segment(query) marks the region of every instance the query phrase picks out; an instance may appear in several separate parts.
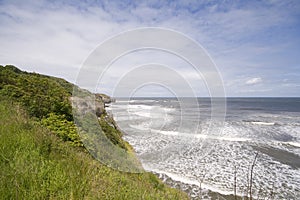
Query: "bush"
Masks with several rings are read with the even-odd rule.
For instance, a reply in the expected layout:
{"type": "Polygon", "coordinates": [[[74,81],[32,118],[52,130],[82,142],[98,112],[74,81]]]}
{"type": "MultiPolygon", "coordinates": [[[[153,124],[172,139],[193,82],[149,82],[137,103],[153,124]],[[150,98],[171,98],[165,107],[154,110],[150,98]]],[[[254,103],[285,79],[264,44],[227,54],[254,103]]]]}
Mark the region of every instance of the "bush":
{"type": "Polygon", "coordinates": [[[69,121],[67,121],[63,115],[58,115],[54,113],[50,113],[48,117],[44,118],[41,120],[41,124],[46,127],[51,131],[55,133],[58,137],[62,138],[64,141],[68,141],[74,146],[83,146],[83,145],[77,132],[77,128],[74,123],[75,122],[69,121]]]}

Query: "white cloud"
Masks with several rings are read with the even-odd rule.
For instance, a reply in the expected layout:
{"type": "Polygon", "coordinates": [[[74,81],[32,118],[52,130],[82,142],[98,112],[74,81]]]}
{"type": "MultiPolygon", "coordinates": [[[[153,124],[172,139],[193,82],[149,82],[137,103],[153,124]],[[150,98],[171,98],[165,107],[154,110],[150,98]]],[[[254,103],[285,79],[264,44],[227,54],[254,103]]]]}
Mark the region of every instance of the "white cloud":
{"type": "MultiPolygon", "coordinates": [[[[206,48],[220,69],[230,95],[239,95],[239,91],[248,85],[256,84],[256,87],[261,87],[262,78],[255,76],[260,73],[264,79],[269,80],[281,78],[276,74],[285,74],[293,68],[297,70],[300,62],[299,57],[295,52],[299,52],[300,40],[296,35],[299,25],[300,3],[296,0],[256,2],[248,1],[240,3],[236,1],[222,3],[218,1],[176,1],[168,2],[162,1],[118,3],[104,0],[97,3],[91,3],[80,1],[71,2],[29,1],[2,1],[0,8],[0,24],[2,28],[0,34],[1,49],[0,54],[0,64],[14,64],[22,69],[62,77],[74,82],[78,71],[84,60],[97,45],[113,35],[129,29],[149,26],[164,27],[180,31],[194,39],[206,48]],[[228,84],[234,81],[236,76],[242,78],[234,84],[228,84]],[[250,79],[246,77],[257,77],[250,79]],[[284,65],[289,62],[288,66],[284,65]]],[[[187,70],[183,73],[192,81],[198,79],[193,72],[187,70]]],[[[295,79],[295,84],[300,85],[299,81],[295,79]]]]}
{"type": "Polygon", "coordinates": [[[249,79],[246,81],[247,86],[248,85],[254,85],[262,82],[263,81],[261,77],[257,77],[249,79]]]}

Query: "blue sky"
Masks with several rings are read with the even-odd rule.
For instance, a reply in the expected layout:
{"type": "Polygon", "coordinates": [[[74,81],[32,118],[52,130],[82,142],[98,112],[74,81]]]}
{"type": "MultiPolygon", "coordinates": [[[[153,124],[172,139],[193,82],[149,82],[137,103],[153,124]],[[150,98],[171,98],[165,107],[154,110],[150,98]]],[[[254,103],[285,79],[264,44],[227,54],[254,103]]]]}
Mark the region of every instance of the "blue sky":
{"type": "MultiPolygon", "coordinates": [[[[300,96],[300,0],[238,1],[187,1],[84,1],[10,1],[0,1],[0,42],[1,46],[0,55],[0,65],[13,64],[24,70],[37,72],[62,77],[72,82],[76,82],[76,77],[83,62],[98,45],[106,39],[121,32],[140,27],[162,27],[181,32],[195,40],[205,48],[217,66],[222,77],[227,96],[300,96]]],[[[118,75],[118,67],[126,68],[132,64],[132,60],[141,60],[135,64],[142,63],[149,54],[141,53],[134,57],[125,59],[110,72],[118,75]]],[[[113,84],[107,81],[98,86],[103,92],[111,94],[113,84]]],[[[153,94],[159,90],[161,96],[169,92],[150,86],[144,90],[149,94],[153,94]]],[[[172,59],[152,52],[151,59],[172,59]]],[[[196,95],[207,95],[195,81],[195,88],[200,91],[196,95]]],[[[188,77],[194,76],[191,71],[184,70],[188,77]]]]}

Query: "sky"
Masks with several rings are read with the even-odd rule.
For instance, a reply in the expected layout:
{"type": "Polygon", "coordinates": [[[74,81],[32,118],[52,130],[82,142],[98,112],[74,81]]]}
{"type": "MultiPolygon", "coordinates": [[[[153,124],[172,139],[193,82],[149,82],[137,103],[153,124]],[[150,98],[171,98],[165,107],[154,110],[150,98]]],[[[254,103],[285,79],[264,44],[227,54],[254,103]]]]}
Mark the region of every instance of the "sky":
{"type": "MultiPolygon", "coordinates": [[[[0,65],[12,64],[23,70],[61,77],[75,84],[82,66],[91,53],[109,38],[126,31],[144,27],[159,27],[181,33],[198,43],[209,56],[216,67],[221,77],[226,96],[239,97],[254,97],[258,96],[275,97],[300,97],[300,0],[285,0],[245,1],[231,0],[191,1],[187,0],[181,1],[89,1],[42,1],[30,0],[24,1],[0,0],[0,45],[0,65]]],[[[209,96],[210,92],[205,81],[206,71],[198,75],[190,65],[179,58],[169,53],[155,50],[146,50],[132,53],[116,60],[96,86],[87,89],[114,95],[114,90],[120,83],[123,88],[137,77],[146,77],[149,70],[136,70],[139,74],[130,74],[134,68],[152,63],[157,63],[161,66],[167,66],[183,77],[194,91],[196,96],[209,96]]],[[[166,87],[162,84],[138,84],[135,90],[130,93],[139,96],[169,96],[176,90],[166,87]]],[[[163,74],[156,65],[150,69],[155,69],[158,76],[163,74]]],[[[174,87],[181,88],[182,82],[172,83],[174,87]]],[[[91,78],[87,75],[87,81],[91,78]]]]}

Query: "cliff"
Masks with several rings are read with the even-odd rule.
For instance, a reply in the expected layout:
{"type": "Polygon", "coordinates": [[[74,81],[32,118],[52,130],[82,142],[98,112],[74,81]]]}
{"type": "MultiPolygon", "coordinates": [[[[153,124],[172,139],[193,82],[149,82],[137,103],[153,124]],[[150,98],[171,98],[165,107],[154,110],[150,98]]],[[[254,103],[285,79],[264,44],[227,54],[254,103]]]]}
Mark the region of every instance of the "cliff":
{"type": "Polygon", "coordinates": [[[13,66],[9,65],[4,67],[0,65],[0,126],[1,130],[0,139],[0,196],[5,199],[187,199],[186,194],[165,185],[154,175],[146,172],[135,174],[125,173],[111,169],[92,158],[85,148],[77,131],[79,127],[74,124],[74,118],[72,112],[72,103],[77,103],[82,112],[96,111],[103,132],[113,145],[120,147],[126,152],[132,151],[130,145],[122,139],[122,133],[118,130],[112,118],[106,115],[105,104],[113,101],[108,96],[101,94],[95,94],[96,104],[92,105],[78,99],[72,99],[72,93],[73,89],[83,90],[78,87],[62,79],[34,73],[24,72],[13,66]]]}

